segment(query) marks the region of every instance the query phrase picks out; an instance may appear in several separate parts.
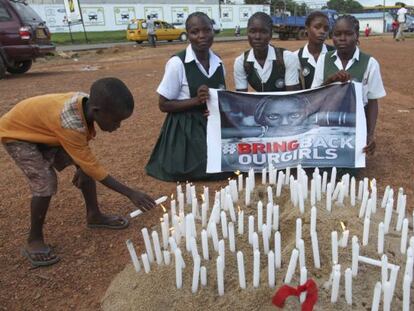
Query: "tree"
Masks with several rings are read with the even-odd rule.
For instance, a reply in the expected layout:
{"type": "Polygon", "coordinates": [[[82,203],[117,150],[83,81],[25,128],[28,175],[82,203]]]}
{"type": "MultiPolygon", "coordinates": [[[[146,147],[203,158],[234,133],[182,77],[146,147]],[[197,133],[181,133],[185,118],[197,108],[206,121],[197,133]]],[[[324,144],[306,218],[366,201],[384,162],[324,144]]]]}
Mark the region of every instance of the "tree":
{"type": "Polygon", "coordinates": [[[272,10],[273,12],[277,11],[281,12],[282,11],[287,11],[291,12],[292,15],[302,16],[307,15],[309,9],[306,3],[297,4],[294,0],[272,0],[272,10]]]}
{"type": "Polygon", "coordinates": [[[245,4],[270,4],[270,0],[245,0],[245,4]]]}
{"type": "Polygon", "coordinates": [[[327,3],[327,7],[330,9],[336,10],[340,13],[353,13],[361,11],[363,7],[358,1],[352,0],[329,0],[327,3]]]}

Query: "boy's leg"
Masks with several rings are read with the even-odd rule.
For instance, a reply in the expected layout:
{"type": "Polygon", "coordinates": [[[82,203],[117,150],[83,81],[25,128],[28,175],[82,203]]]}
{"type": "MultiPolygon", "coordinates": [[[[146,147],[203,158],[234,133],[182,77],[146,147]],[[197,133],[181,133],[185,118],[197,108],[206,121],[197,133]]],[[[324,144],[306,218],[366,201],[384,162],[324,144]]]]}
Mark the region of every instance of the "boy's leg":
{"type": "Polygon", "coordinates": [[[116,229],[122,229],[128,227],[128,219],[118,216],[112,216],[101,213],[97,199],[96,183],[94,179],[85,174],[79,167],[73,180],[74,185],[79,188],[82,192],[85,202],[87,213],[87,222],[89,227],[102,227],[116,229]]]}

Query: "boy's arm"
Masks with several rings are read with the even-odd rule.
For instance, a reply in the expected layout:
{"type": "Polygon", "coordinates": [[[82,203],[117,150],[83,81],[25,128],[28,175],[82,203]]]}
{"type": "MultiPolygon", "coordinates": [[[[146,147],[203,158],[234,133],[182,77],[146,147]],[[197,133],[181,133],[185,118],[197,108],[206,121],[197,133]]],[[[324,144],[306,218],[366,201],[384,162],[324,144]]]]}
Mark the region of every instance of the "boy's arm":
{"type": "Polygon", "coordinates": [[[198,106],[205,105],[209,97],[209,89],[207,85],[203,85],[198,88],[197,92],[197,96],[193,98],[182,100],[169,100],[160,94],[159,99],[159,109],[163,112],[182,112],[198,106]]]}
{"type": "Polygon", "coordinates": [[[104,185],[112,190],[117,192],[129,198],[136,207],[142,208],[146,211],[154,207],[155,207],[155,202],[151,197],[140,191],[132,189],[122,183],[118,181],[113,177],[109,175],[100,182],[104,185]]]}
{"type": "Polygon", "coordinates": [[[378,106],[378,100],[376,99],[369,99],[367,105],[364,107],[367,125],[367,144],[364,148],[364,152],[366,152],[368,156],[369,155],[373,155],[375,151],[376,145],[374,135],[376,124],[379,109],[378,106]]]}

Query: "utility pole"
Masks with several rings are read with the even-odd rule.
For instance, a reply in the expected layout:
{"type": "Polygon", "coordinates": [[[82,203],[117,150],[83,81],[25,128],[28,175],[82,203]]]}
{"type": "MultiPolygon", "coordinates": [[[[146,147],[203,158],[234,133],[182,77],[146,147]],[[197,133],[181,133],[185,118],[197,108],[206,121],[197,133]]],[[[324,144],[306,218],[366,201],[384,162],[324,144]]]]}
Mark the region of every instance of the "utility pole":
{"type": "Polygon", "coordinates": [[[383,0],[383,31],[385,34],[386,30],[386,26],[385,13],[385,0],[383,0]]]}

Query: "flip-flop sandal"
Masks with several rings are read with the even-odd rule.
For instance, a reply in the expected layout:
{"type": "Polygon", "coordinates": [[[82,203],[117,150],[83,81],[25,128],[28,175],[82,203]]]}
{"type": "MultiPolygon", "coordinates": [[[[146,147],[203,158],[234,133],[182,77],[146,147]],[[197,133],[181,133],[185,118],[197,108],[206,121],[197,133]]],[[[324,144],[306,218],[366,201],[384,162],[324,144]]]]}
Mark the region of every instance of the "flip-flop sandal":
{"type": "Polygon", "coordinates": [[[105,224],[87,224],[87,227],[91,229],[97,228],[101,228],[112,229],[118,230],[127,228],[129,226],[129,222],[127,218],[120,216],[118,216],[117,219],[114,219],[114,223],[112,224],[109,223],[105,224]]]}
{"type": "Polygon", "coordinates": [[[26,257],[29,260],[33,267],[40,267],[49,266],[54,264],[60,261],[60,257],[56,256],[57,257],[47,260],[36,260],[36,255],[50,255],[52,251],[50,247],[49,246],[48,250],[41,252],[29,252],[26,248],[22,248],[21,251],[22,256],[26,257]]]}

